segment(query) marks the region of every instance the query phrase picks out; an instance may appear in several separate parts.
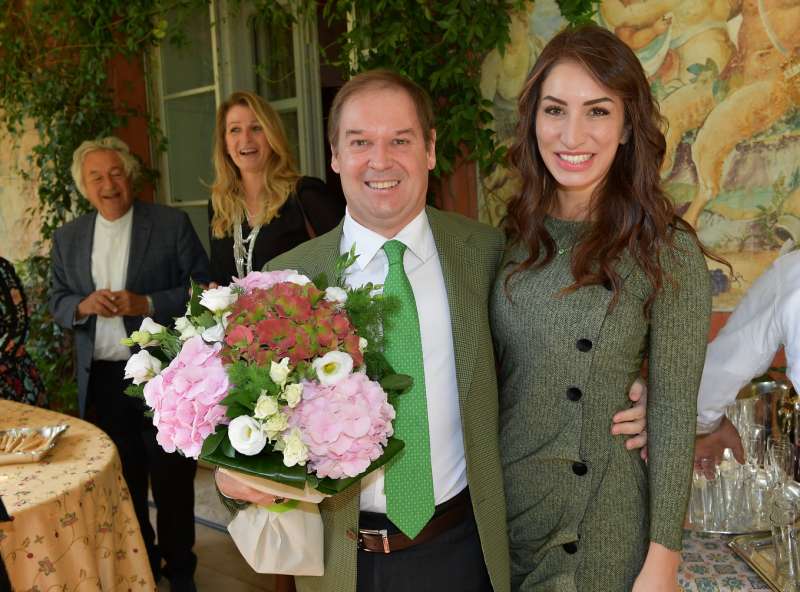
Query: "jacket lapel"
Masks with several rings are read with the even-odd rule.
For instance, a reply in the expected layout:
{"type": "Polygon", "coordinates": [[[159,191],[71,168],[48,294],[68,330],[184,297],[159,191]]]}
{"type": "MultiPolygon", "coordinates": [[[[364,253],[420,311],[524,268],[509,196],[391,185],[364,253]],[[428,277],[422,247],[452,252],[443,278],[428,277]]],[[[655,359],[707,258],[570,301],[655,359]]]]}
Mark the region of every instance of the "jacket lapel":
{"type": "Polygon", "coordinates": [[[427,213],[438,252],[447,293],[450,313],[459,397],[462,410],[471,384],[480,339],[476,329],[481,326],[481,313],[486,304],[474,291],[475,282],[469,281],[475,272],[473,262],[478,259],[457,226],[434,210],[428,207],[427,213]]]}
{"type": "Polygon", "coordinates": [[[136,285],[136,282],[143,263],[148,244],[152,226],[152,222],[145,207],[141,207],[140,201],[135,200],[133,206],[134,210],[133,215],[126,282],[126,289],[133,290],[136,285]]]}
{"type": "Polygon", "coordinates": [[[94,232],[97,216],[99,215],[96,211],[94,214],[85,218],[86,222],[83,229],[79,234],[77,238],[78,243],[75,251],[79,262],[75,269],[78,270],[80,287],[84,294],[90,294],[96,290],[92,274],[92,255],[94,232]]]}

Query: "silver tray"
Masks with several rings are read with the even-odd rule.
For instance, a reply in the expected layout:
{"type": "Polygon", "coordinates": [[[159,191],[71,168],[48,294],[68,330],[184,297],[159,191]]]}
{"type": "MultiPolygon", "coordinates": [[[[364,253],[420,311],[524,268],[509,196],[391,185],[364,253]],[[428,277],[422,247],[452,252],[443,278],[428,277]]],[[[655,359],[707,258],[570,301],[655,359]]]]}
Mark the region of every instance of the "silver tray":
{"type": "Polygon", "coordinates": [[[763,534],[751,534],[734,537],[728,544],[729,548],[756,572],[774,592],[781,592],[786,583],[783,577],[776,574],[774,563],[774,553],[771,536],[763,534]]]}
{"type": "Polygon", "coordinates": [[[68,423],[37,428],[12,428],[0,431],[0,465],[19,464],[37,462],[55,446],[56,440],[69,428],[68,423]]]}

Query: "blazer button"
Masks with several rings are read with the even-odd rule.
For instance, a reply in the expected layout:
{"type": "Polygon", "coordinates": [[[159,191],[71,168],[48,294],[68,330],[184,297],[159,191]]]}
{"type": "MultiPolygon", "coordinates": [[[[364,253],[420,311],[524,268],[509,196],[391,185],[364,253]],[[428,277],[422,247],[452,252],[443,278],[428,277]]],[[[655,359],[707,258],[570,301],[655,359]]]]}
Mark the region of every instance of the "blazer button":
{"type": "Polygon", "coordinates": [[[577,387],[569,387],[566,391],[566,395],[569,400],[575,402],[581,399],[583,395],[582,391],[577,387]]]}
{"type": "Polygon", "coordinates": [[[584,352],[588,352],[593,346],[592,342],[588,339],[583,338],[576,341],[576,347],[579,351],[584,352]]]}
{"type": "Polygon", "coordinates": [[[572,466],[573,473],[579,476],[584,476],[588,471],[588,467],[584,463],[580,462],[575,462],[572,466]]]}
{"type": "Polygon", "coordinates": [[[575,542],[568,542],[570,543],[563,544],[562,547],[565,552],[570,555],[575,554],[578,550],[577,543],[575,542]]]}

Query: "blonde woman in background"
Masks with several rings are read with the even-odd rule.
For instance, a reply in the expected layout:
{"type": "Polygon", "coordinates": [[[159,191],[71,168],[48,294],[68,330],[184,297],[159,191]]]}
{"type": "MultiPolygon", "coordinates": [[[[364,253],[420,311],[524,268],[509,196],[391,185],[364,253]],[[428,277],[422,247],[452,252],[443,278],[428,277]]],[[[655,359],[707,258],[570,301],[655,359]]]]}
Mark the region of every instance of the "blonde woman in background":
{"type": "Polygon", "coordinates": [[[267,261],[311,238],[334,228],[344,214],[344,203],[329,193],[324,183],[317,178],[301,176],[296,169],[287,139],[278,115],[263,98],[250,92],[239,91],[232,94],[217,110],[213,159],[215,177],[209,209],[212,280],[219,284],[229,284],[233,276],[240,277],[253,270],[260,270],[267,261]]]}

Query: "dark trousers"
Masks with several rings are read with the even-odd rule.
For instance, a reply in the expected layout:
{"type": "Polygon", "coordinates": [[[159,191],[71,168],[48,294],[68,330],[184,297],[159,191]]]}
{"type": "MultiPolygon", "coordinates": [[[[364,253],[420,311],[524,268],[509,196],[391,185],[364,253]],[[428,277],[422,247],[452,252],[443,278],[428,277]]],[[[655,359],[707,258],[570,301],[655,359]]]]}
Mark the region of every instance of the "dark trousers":
{"type": "MultiPolygon", "coordinates": [[[[358,550],[357,592],[439,592],[451,590],[461,592],[493,592],[484,560],[474,516],[471,509],[464,521],[428,541],[400,551],[385,554],[358,550]]],[[[398,529],[385,515],[361,512],[359,528],[370,529],[387,529],[389,534],[397,533],[398,529]]]]}
{"type": "Polygon", "coordinates": [[[196,471],[196,462],[177,453],[167,453],[158,445],[150,418],[144,416],[145,405],[141,400],[124,394],[124,390],[130,383],[123,378],[125,362],[94,361],[92,365],[88,393],[86,418],[108,434],[117,447],[121,459],[123,475],[127,483],[155,578],[160,576],[161,558],[166,562],[165,573],[171,580],[192,578],[197,560],[192,550],[195,541],[194,518],[194,479],[196,471]],[[155,543],[155,533],[150,523],[147,498],[149,480],[157,511],[156,525],[158,547],[155,543]]]}

